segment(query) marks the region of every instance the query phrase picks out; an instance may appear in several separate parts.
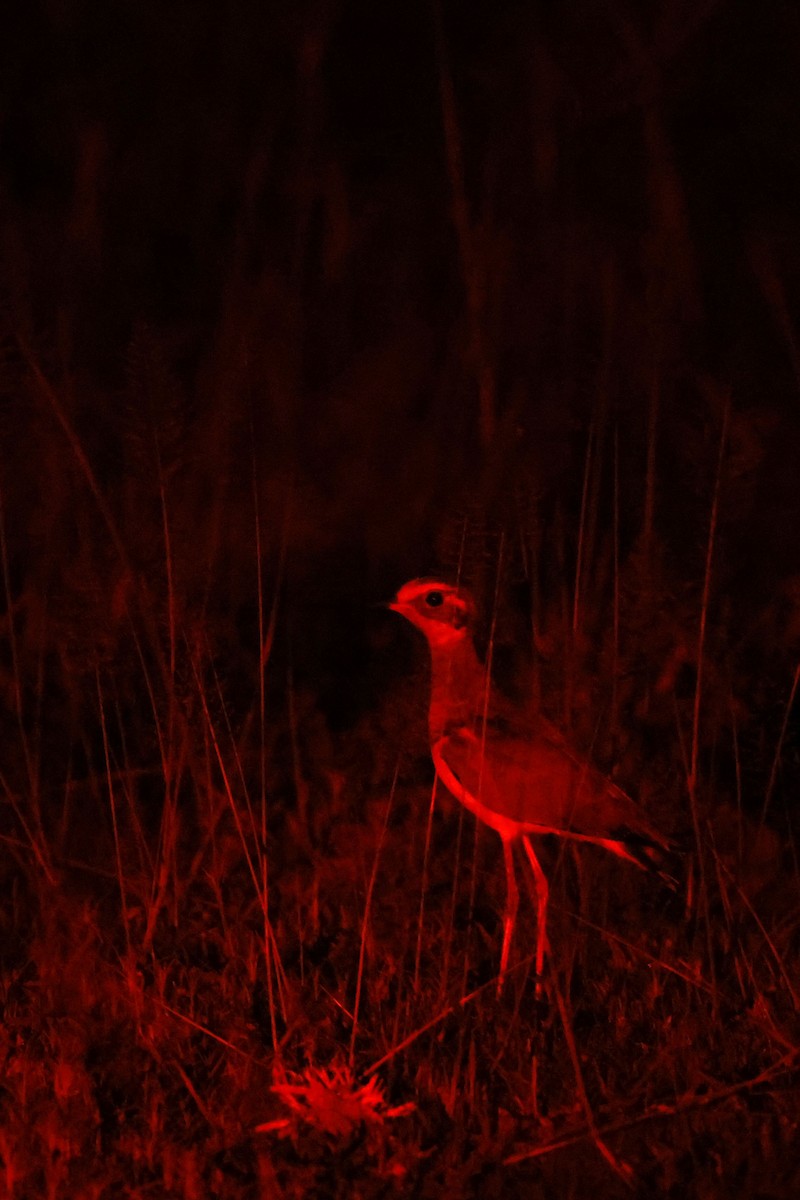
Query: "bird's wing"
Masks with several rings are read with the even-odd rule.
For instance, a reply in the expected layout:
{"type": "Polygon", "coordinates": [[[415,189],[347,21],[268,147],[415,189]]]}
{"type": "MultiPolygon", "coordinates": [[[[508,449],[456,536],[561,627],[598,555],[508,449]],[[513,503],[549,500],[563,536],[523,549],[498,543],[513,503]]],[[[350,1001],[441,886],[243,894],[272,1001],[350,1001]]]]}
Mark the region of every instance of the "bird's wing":
{"type": "Polygon", "coordinates": [[[515,825],[525,829],[547,831],[598,840],[643,841],[666,847],[664,839],[651,828],[632,799],[571,749],[563,736],[545,721],[537,721],[535,731],[527,736],[509,732],[489,722],[483,735],[462,726],[450,729],[441,740],[434,755],[449,770],[452,779],[442,778],[451,791],[453,778],[463,793],[458,797],[471,808],[470,797],[484,810],[481,818],[499,828],[485,813],[494,814],[508,831],[515,825]]]}

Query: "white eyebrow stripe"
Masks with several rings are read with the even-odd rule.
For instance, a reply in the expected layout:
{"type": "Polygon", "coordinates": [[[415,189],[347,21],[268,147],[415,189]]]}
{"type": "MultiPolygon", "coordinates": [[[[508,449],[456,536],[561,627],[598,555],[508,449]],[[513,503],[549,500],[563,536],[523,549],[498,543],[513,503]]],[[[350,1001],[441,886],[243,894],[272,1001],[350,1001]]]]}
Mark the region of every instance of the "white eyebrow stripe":
{"type": "Polygon", "coordinates": [[[434,581],[424,581],[414,585],[405,585],[398,594],[398,598],[402,597],[404,601],[410,602],[432,591],[440,591],[446,596],[451,596],[458,597],[457,590],[451,585],[434,581]]]}

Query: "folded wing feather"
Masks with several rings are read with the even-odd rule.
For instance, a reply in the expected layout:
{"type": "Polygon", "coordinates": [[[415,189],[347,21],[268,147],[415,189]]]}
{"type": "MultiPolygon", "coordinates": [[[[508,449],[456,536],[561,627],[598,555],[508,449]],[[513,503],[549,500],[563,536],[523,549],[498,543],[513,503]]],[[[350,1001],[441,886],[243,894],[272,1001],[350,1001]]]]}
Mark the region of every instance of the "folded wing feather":
{"type": "Polygon", "coordinates": [[[651,827],[632,798],[571,750],[559,732],[542,721],[534,734],[523,737],[487,723],[485,735],[460,727],[448,730],[434,748],[434,760],[444,783],[464,804],[506,837],[515,832],[551,832],[605,842],[613,840],[647,843],[666,849],[669,844],[651,827]]]}

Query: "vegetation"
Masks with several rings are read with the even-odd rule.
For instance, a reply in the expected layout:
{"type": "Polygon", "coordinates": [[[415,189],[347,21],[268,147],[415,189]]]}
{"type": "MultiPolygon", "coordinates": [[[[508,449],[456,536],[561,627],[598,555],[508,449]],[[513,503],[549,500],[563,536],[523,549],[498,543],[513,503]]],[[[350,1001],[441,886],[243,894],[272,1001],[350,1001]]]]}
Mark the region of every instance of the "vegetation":
{"type": "Polygon", "coordinates": [[[797,285],[798,116],[791,11],[730,0],[700,7],[670,0],[647,20],[623,6],[574,1],[554,9],[363,4],[264,5],[235,15],[212,6],[17,7],[2,75],[0,462],[0,1004],[0,1193],[10,1198],[477,1197],[620,1195],[777,1198],[798,1193],[800,877],[798,839],[800,628],[798,347],[792,299],[797,285]],[[534,995],[531,895],[523,896],[509,979],[497,995],[504,880],[499,844],[442,791],[432,800],[423,645],[376,605],[410,576],[451,570],[474,585],[486,615],[480,645],[505,687],[527,690],[681,847],[685,871],[677,891],[596,849],[545,841],[551,949],[541,1000],[534,995]]]}

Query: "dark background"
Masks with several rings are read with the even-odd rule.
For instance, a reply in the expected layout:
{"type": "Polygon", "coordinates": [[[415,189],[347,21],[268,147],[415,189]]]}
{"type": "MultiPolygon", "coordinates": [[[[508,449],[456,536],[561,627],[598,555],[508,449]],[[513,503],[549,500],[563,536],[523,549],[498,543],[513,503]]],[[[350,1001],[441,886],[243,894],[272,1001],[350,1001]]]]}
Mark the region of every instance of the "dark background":
{"type": "Polygon", "coordinates": [[[50,638],[71,643],[77,664],[93,659],[86,634],[116,640],[107,597],[142,593],[151,616],[166,601],[162,499],[168,511],[179,622],[203,619],[216,647],[252,655],[257,617],[255,487],[266,590],[280,594],[275,654],[315,691],[329,721],[346,725],[375,700],[369,664],[387,637],[367,608],[412,575],[461,569],[487,599],[499,568],[511,605],[543,627],[571,607],[579,544],[588,636],[608,627],[613,552],[619,579],[641,551],[656,606],[675,613],[671,640],[694,642],[721,438],[725,435],[711,598],[725,644],[741,647],[729,670],[750,689],[752,659],[779,673],[774,685],[785,699],[785,660],[797,636],[798,356],[794,323],[800,170],[797,53],[800,21],[795,5],[738,3],[429,5],[326,2],[302,5],[62,3],[15,5],[4,37],[0,135],[3,308],[3,480],[12,594],[46,599],[50,638]]]}
{"type": "Polygon", "coordinates": [[[18,0],[4,10],[0,35],[0,895],[0,1147],[4,1182],[15,1195],[214,1198],[632,1196],[618,1159],[630,1163],[636,1194],[781,1200],[798,1189],[800,666],[800,349],[796,330],[800,273],[800,5],[769,0],[488,0],[482,5],[415,0],[292,0],[234,5],[204,0],[18,0]],[[500,841],[442,789],[432,806],[424,643],[398,616],[375,608],[410,577],[452,575],[474,588],[483,615],[477,639],[502,684],[539,703],[583,755],[630,792],[675,849],[671,881],[565,837],[535,838],[551,890],[543,987],[533,977],[534,899],[526,861],[510,971],[500,994],[497,977],[506,906],[500,841]]]}

